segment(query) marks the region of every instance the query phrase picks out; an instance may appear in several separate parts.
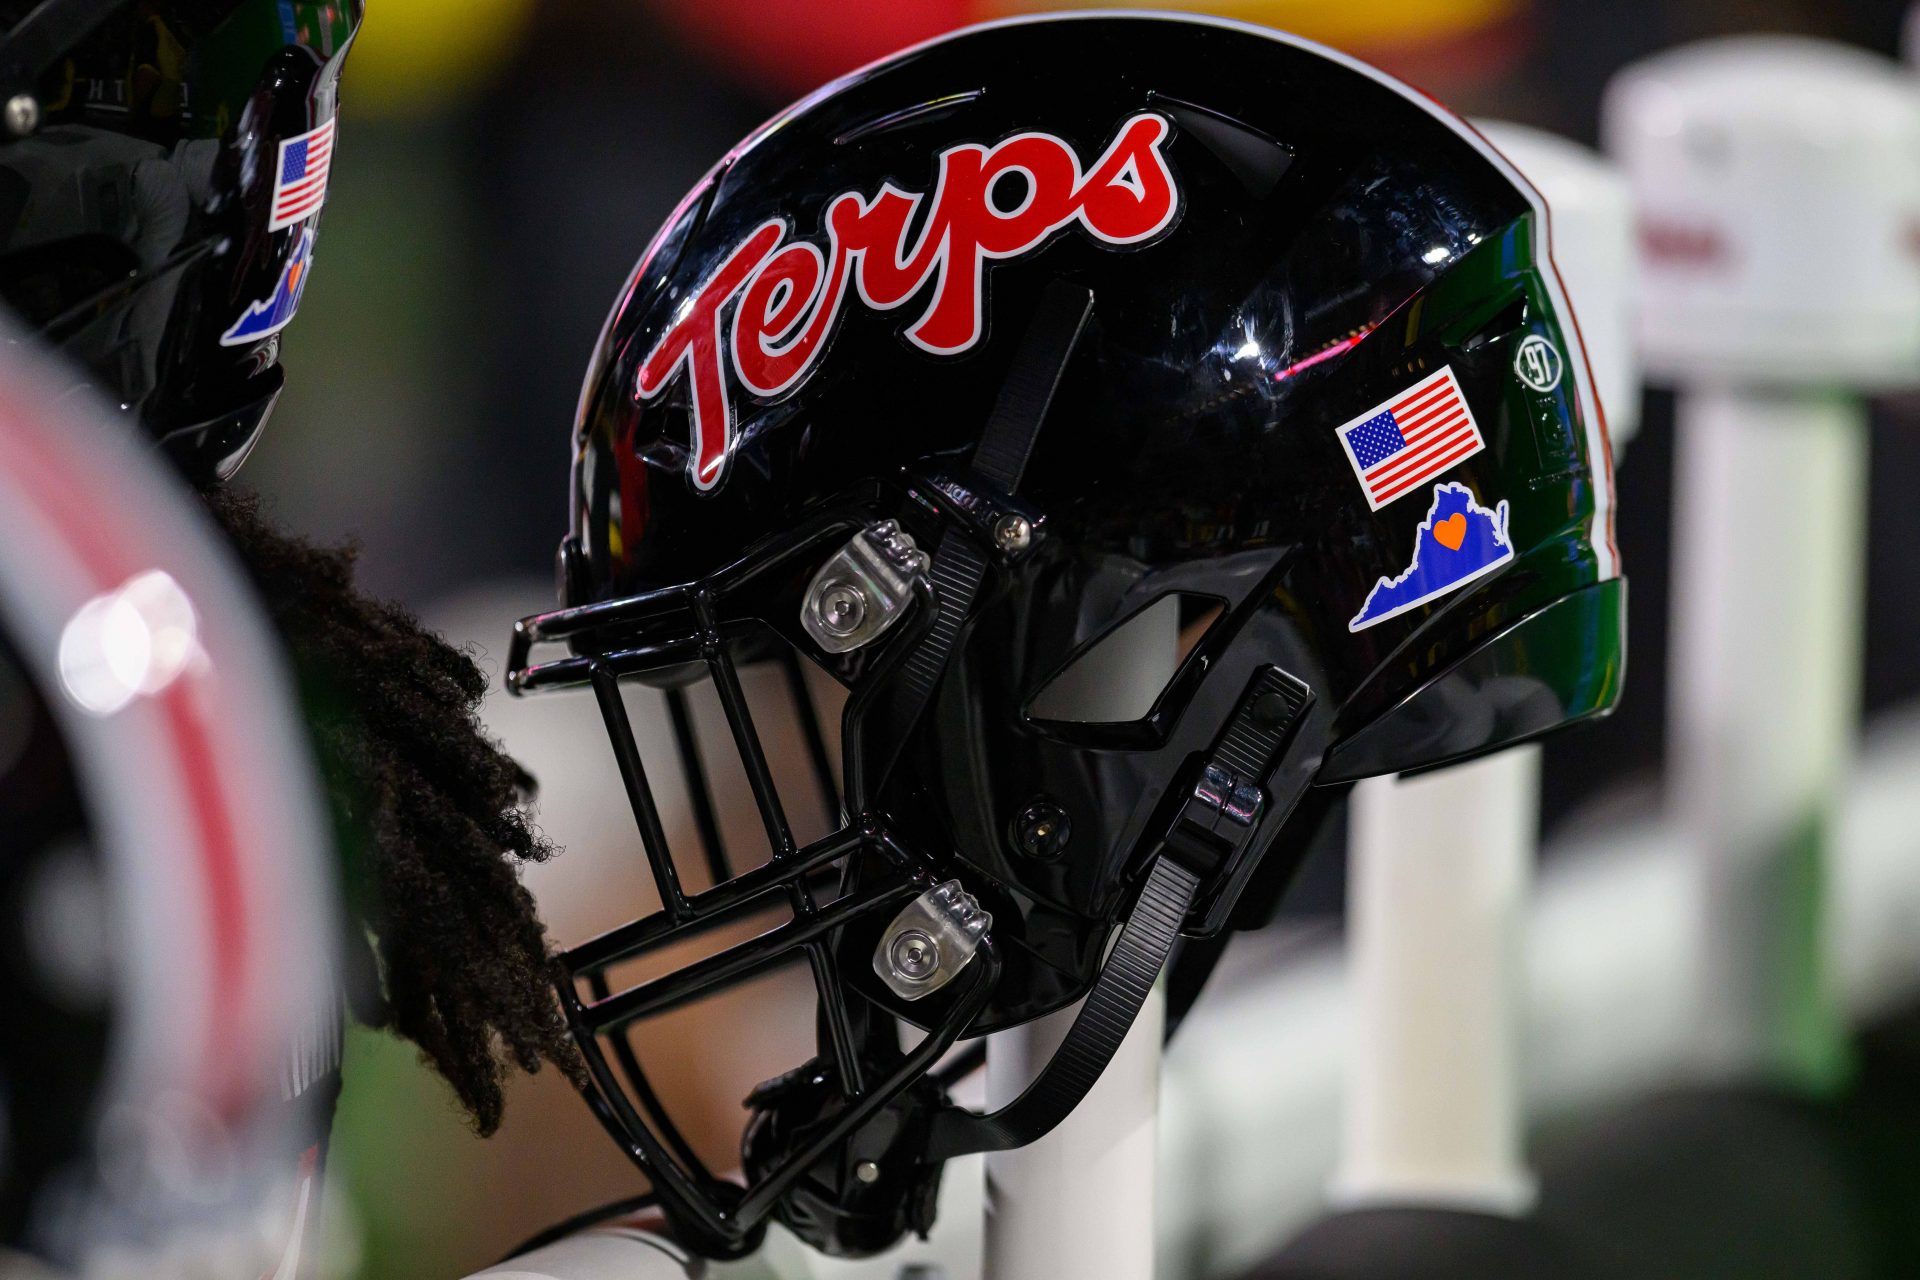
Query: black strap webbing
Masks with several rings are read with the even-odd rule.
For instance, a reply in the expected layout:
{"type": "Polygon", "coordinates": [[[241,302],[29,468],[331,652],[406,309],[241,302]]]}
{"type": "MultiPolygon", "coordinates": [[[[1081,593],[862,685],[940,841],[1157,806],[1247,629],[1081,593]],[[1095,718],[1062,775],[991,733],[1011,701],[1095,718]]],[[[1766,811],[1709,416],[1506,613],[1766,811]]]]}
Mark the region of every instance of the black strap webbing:
{"type": "MultiPolygon", "coordinates": [[[[950,1109],[935,1116],[928,1154],[931,1159],[1022,1146],[1048,1132],[1080,1102],[1113,1058],[1164,964],[1198,885],[1197,877],[1164,855],[1158,859],[1101,972],[1062,1044],[1030,1087],[1011,1104],[986,1116],[950,1109]]],[[[1091,314],[1093,295],[1085,287],[1056,279],[1045,289],[1014,356],[972,460],[972,471],[1010,495],[1017,491],[1038,434],[1069,359],[1091,314]]],[[[952,526],[943,533],[930,570],[939,612],[904,665],[887,715],[895,753],[930,699],[985,577],[988,560],[969,533],[952,526]]]]}
{"type": "Polygon", "coordinates": [[[1169,956],[1202,878],[1172,854],[1176,845],[1215,875],[1258,835],[1258,821],[1229,811],[1243,787],[1258,787],[1273,768],[1314,695],[1307,685],[1274,665],[1256,670],[1205,762],[1209,788],[1194,787],[1180,817],[1165,838],[1138,899],[1080,1011],[1052,1058],[1022,1095],[998,1111],[983,1116],[952,1107],[936,1116],[929,1142],[934,1159],[1021,1146],[1045,1135],[1079,1104],[1111,1061],[1169,956]],[[1232,794],[1208,795],[1211,786],[1224,785],[1232,794]]]}
{"type": "Polygon", "coordinates": [[[1159,856],[1105,964],[1061,1045],[1028,1088],[1016,1100],[985,1116],[951,1108],[936,1115],[929,1139],[929,1157],[939,1160],[977,1152],[1013,1149],[1042,1137],[1070,1113],[1089,1092],[1119,1048],[1166,961],[1199,883],[1197,877],[1169,856],[1159,856]]]}
{"type": "Polygon", "coordinates": [[[1068,361],[1091,313],[1094,295],[1083,286],[1055,278],[1043,290],[998,395],[972,459],[972,469],[1011,495],[1018,490],[1031,451],[1068,361]]]}
{"type": "MultiPolygon", "coordinates": [[[[1091,311],[1094,296],[1085,287],[1057,278],[1046,287],[1016,350],[972,460],[973,469],[1009,494],[1016,490],[1059,381],[1091,311]]],[[[887,745],[873,773],[876,792],[947,666],[958,632],[971,612],[987,569],[987,556],[967,532],[949,524],[935,550],[929,575],[936,594],[936,618],[904,663],[878,723],[887,745]]]]}

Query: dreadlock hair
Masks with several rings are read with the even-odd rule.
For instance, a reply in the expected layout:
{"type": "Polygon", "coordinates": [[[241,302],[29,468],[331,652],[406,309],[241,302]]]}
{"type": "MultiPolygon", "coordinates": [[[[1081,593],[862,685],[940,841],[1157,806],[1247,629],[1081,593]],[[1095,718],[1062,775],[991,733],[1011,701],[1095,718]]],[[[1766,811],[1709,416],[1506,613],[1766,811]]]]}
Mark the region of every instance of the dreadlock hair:
{"type": "Polygon", "coordinates": [[[347,851],[349,901],[377,950],[385,1002],[355,1013],[410,1040],[449,1083],[482,1137],[498,1129],[503,1107],[502,1085],[510,1063],[533,1073],[544,1058],[577,1082],[584,1073],[553,992],[547,939],[516,865],[549,858],[556,850],[533,826],[522,806],[534,791],[534,778],[483,732],[476,713],[488,683],[470,656],[423,627],[409,612],[354,588],[355,546],[323,547],[276,529],[260,512],[258,498],[217,485],[204,493],[206,503],[233,543],[292,657],[339,835],[347,851]]]}

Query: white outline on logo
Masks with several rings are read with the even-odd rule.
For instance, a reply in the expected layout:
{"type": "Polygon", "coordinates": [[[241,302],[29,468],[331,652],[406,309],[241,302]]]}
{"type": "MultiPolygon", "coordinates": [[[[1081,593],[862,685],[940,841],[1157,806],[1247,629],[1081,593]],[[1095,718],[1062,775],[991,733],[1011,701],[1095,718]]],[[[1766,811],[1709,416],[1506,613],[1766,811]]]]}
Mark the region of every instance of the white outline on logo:
{"type": "MultiPolygon", "coordinates": [[[[778,238],[742,281],[712,308],[717,352],[723,353],[721,403],[727,414],[721,451],[702,466],[703,413],[697,386],[691,396],[690,480],[697,491],[710,492],[723,480],[735,443],[733,407],[726,386],[727,375],[757,398],[777,397],[799,386],[813,371],[845,306],[849,280],[863,305],[875,313],[891,312],[932,292],[923,312],[902,334],[912,345],[932,355],[958,355],[977,346],[986,333],[985,292],[988,264],[1032,253],[1074,222],[1095,241],[1119,248],[1151,240],[1172,225],[1183,207],[1182,192],[1161,149],[1172,130],[1167,116],[1144,110],[1125,117],[1090,167],[1067,140],[1045,131],[1023,131],[991,144],[961,143],[940,152],[932,192],[914,194],[886,181],[869,197],[853,187],[830,198],[821,219],[827,248],[795,235],[792,223],[783,215],[763,222],[737,242],[727,257],[689,296],[683,307],[701,299],[741,251],[770,227],[778,227],[778,238]],[[1141,199],[1148,188],[1140,168],[1142,151],[1151,156],[1170,195],[1164,212],[1148,227],[1130,236],[1109,235],[1097,226],[1080,199],[1064,217],[1042,227],[1017,245],[994,251],[976,243],[964,245],[973,271],[966,311],[970,331],[958,341],[942,345],[923,336],[945,299],[954,256],[952,224],[940,218],[956,156],[977,155],[983,172],[1009,147],[1034,140],[1052,144],[1071,166],[1070,195],[1081,195],[1088,180],[1127,147],[1127,160],[1110,181],[1141,199]],[[805,302],[779,331],[755,334],[762,358],[778,358],[808,340],[813,350],[789,373],[775,382],[759,383],[746,373],[738,300],[750,296],[766,273],[786,261],[789,250],[806,254],[814,284],[805,302]],[[888,198],[907,202],[891,269],[900,273],[920,262],[918,274],[903,283],[893,301],[879,302],[868,291],[865,247],[842,249],[835,216],[868,217],[888,198]],[[1141,120],[1158,126],[1144,141],[1130,137],[1141,120]],[[903,241],[918,221],[918,235],[909,251],[903,241]],[[920,220],[921,205],[930,196],[928,217],[920,220]]],[[[648,385],[645,369],[679,330],[670,322],[640,362],[633,389],[641,401],[653,400],[685,373],[697,381],[691,343],[648,385]]],[[[992,218],[1004,222],[1024,214],[1041,192],[1039,178],[1026,165],[1002,167],[987,184],[987,192],[1006,173],[1025,173],[1029,190],[1019,209],[1008,213],[986,202],[992,218]]],[[[792,304],[792,281],[783,281],[770,292],[762,310],[769,317],[792,304]]]]}
{"type": "MultiPolygon", "coordinates": [[[[1242,20],[1190,13],[1148,13],[1135,9],[1091,8],[1013,16],[963,27],[878,58],[811,92],[765,123],[731,152],[730,159],[747,153],[777,135],[783,126],[883,67],[946,43],[966,39],[982,32],[1035,24],[1086,21],[1176,22],[1241,33],[1312,53],[1375,82],[1443,125],[1494,166],[1523,194],[1537,216],[1531,236],[1545,289],[1563,326],[1568,359],[1576,362],[1573,398],[1579,406],[1587,440],[1587,462],[1593,478],[1594,507],[1587,540],[1594,553],[1598,580],[1609,580],[1621,574],[1613,522],[1614,478],[1604,415],[1593,388],[1590,362],[1579,326],[1552,254],[1552,220],[1546,199],[1513,163],[1469,123],[1424,92],[1355,57],[1324,44],[1242,20]]],[[[637,282],[661,238],[673,229],[706,186],[696,186],[668,219],[631,278],[637,282]]],[[[591,375],[583,384],[580,401],[584,408],[595,389],[591,375]]],[[[629,293],[622,294],[607,322],[608,331],[629,293]]]]}

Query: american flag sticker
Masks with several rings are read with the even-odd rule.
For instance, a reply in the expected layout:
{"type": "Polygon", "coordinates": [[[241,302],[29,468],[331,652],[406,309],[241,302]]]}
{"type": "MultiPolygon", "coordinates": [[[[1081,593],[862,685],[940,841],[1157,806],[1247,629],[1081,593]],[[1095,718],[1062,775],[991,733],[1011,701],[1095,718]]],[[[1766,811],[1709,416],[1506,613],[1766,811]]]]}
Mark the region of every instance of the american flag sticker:
{"type": "Polygon", "coordinates": [[[324,202],[333,148],[335,121],[330,119],[310,132],[279,142],[269,231],[290,226],[318,211],[324,202]]]}
{"type": "Polygon", "coordinates": [[[1341,426],[1337,432],[1373,511],[1403,496],[1420,490],[1425,483],[1485,448],[1484,440],[1450,367],[1445,367],[1341,426]]]}

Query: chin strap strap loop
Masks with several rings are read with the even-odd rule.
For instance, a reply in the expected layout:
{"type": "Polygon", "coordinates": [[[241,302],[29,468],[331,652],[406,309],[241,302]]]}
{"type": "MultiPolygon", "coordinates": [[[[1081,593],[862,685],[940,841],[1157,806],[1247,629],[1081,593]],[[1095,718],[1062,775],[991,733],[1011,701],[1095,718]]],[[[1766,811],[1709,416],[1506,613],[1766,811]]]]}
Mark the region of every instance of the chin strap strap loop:
{"type": "MultiPolygon", "coordinates": [[[[1094,306],[1091,290],[1068,281],[1056,279],[1046,287],[1017,348],[972,460],[973,470],[1009,495],[1015,493],[1057,386],[1094,306]]],[[[849,797],[856,809],[866,806],[878,791],[948,664],[960,629],[970,615],[988,568],[989,558],[967,530],[950,522],[934,552],[930,576],[934,590],[936,617],[901,667],[893,689],[878,707],[874,737],[885,745],[870,773],[861,779],[863,793],[849,797]]]]}
{"type": "Polygon", "coordinates": [[[935,1117],[929,1154],[938,1160],[974,1152],[1011,1149],[1036,1140],[1052,1129],[1085,1097],[1117,1051],[1173,949],[1190,908],[1199,894],[1213,889],[1242,862],[1258,838],[1267,801],[1262,787],[1312,700],[1311,689],[1276,666],[1256,670],[1222,732],[1184,787],[1185,799],[1162,837],[1147,880],[1106,962],[1061,1045],[1031,1085],[1010,1104],[986,1116],[952,1108],[935,1117]]]}
{"type": "Polygon", "coordinates": [[[997,1111],[983,1115],[952,1108],[936,1116],[929,1141],[929,1157],[938,1160],[979,1152],[1015,1149],[1046,1135],[1080,1103],[1112,1060],[1166,962],[1200,881],[1198,876],[1168,855],[1158,857],[1107,961],[1061,1045],[1037,1077],[1018,1098],[997,1111]]]}

